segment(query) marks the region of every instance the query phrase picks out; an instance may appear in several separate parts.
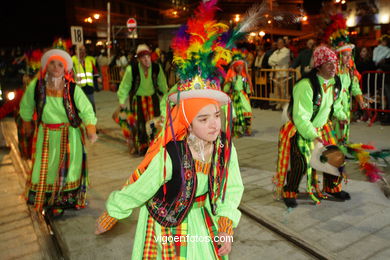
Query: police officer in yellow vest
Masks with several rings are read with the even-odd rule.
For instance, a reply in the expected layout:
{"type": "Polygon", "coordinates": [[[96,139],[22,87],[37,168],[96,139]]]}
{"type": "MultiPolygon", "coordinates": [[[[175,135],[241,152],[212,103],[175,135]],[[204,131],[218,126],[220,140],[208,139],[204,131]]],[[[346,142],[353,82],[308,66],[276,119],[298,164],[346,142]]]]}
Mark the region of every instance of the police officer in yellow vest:
{"type": "Polygon", "coordinates": [[[86,55],[86,49],[84,45],[79,47],[79,59],[75,54],[72,58],[74,66],[73,65],[74,73],[74,77],[77,85],[79,85],[82,89],[92,104],[95,112],[96,113],[95,103],[94,98],[94,77],[100,77],[96,65],[96,61],[94,57],[86,55]]]}

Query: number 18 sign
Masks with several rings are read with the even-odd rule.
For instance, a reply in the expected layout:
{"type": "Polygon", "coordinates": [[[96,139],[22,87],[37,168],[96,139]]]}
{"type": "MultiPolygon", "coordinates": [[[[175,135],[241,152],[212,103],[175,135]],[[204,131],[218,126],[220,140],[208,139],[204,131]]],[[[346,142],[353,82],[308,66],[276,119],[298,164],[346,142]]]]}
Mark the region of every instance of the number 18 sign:
{"type": "Polygon", "coordinates": [[[71,26],[71,36],[72,44],[75,45],[82,45],[83,43],[83,30],[81,26],[71,26]]]}

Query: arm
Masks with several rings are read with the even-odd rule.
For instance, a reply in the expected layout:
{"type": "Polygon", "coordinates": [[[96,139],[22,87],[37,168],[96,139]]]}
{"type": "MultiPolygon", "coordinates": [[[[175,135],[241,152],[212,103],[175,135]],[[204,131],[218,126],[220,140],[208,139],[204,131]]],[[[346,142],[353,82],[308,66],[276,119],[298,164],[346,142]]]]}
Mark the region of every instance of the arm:
{"type": "Polygon", "coordinates": [[[132,85],[132,69],[130,64],[129,66],[127,66],[124,76],[120,84],[119,88],[117,92],[118,100],[119,98],[119,103],[120,105],[124,105],[126,101],[129,96],[129,93],[131,89],[132,85]]]}
{"type": "Polygon", "coordinates": [[[349,100],[348,99],[345,92],[341,91],[338,98],[334,101],[333,108],[333,115],[339,120],[344,121],[342,120],[347,120],[347,116],[344,111],[343,106],[343,100],[345,99],[349,100]]]}
{"type": "Polygon", "coordinates": [[[226,93],[230,93],[230,90],[232,86],[232,82],[227,82],[224,84],[223,91],[226,93]]]}
{"type": "Polygon", "coordinates": [[[97,122],[97,119],[92,106],[90,102],[84,93],[79,86],[75,86],[74,100],[75,104],[79,112],[79,115],[86,127],[87,133],[88,138],[92,141],[96,136],[96,128],[95,126],[97,122]]]}
{"type": "Polygon", "coordinates": [[[21,117],[25,122],[29,122],[32,120],[35,108],[35,101],[34,97],[35,93],[35,87],[38,79],[34,78],[27,87],[25,92],[20,103],[20,112],[19,112],[21,117]]]}
{"type": "Polygon", "coordinates": [[[305,79],[300,81],[293,89],[293,96],[294,100],[293,111],[293,121],[299,132],[304,138],[309,140],[313,140],[319,137],[316,130],[311,121],[310,122],[313,112],[313,105],[312,101],[313,97],[313,91],[308,80],[309,79],[305,79]]]}
{"type": "Polygon", "coordinates": [[[227,183],[226,193],[224,202],[222,202],[221,198],[218,199],[216,212],[218,219],[219,232],[225,232],[232,235],[232,228],[237,226],[241,217],[241,213],[238,209],[242,196],[244,189],[240,172],[236,150],[234,146],[232,146],[230,162],[229,163],[229,174],[228,178],[227,183]]]}
{"type": "MultiPolygon", "coordinates": [[[[159,153],[155,157],[141,176],[133,183],[123,187],[121,190],[112,192],[107,200],[106,205],[108,215],[117,219],[122,219],[128,217],[134,209],[141,206],[155,195],[155,194],[164,183],[163,171],[164,163],[163,164],[164,156],[164,149],[161,149],[159,153]]],[[[167,174],[165,182],[171,179],[172,173],[172,164],[168,154],[166,162],[166,172],[167,174]]]]}
{"type": "Polygon", "coordinates": [[[163,70],[161,66],[159,64],[159,72],[157,80],[157,83],[159,87],[159,90],[164,94],[166,94],[168,91],[168,87],[166,78],[163,70]]]}
{"type": "Polygon", "coordinates": [[[362,94],[358,78],[355,75],[352,80],[353,80],[351,90],[352,95],[355,96],[362,95],[362,94]]]}
{"type": "Polygon", "coordinates": [[[277,56],[278,50],[277,50],[273,52],[269,58],[268,62],[269,66],[273,67],[279,64],[276,62],[278,61],[278,57],[277,56]]]}

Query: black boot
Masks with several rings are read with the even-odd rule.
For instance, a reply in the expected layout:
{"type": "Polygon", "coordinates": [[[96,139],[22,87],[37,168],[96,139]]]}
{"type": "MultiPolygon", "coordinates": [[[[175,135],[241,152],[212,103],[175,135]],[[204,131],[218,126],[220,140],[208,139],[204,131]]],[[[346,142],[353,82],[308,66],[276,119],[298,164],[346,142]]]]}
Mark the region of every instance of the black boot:
{"type": "Polygon", "coordinates": [[[333,197],[344,201],[346,200],[350,200],[351,198],[349,193],[344,191],[340,191],[340,192],[331,193],[327,193],[332,196],[333,196],[333,197]]]}
{"type": "Polygon", "coordinates": [[[296,208],[298,205],[295,198],[283,198],[285,205],[289,208],[296,208]]]}

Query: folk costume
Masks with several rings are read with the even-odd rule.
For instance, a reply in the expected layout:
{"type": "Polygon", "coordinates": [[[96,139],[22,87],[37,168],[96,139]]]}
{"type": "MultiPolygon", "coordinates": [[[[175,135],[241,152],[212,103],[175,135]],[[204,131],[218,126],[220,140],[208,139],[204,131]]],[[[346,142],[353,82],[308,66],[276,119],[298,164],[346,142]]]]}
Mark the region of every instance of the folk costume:
{"type": "MultiPolygon", "coordinates": [[[[314,194],[313,183],[318,196],[324,197],[318,187],[316,176],[309,163],[313,147],[314,139],[320,138],[329,144],[336,144],[332,131],[332,125],[330,119],[332,114],[337,118],[345,121],[346,117],[339,98],[338,97],[341,89],[341,85],[340,81],[337,77],[326,80],[313,71],[309,77],[301,80],[294,86],[292,100],[289,102],[292,110],[291,120],[282,126],[279,135],[277,172],[274,178],[274,182],[276,186],[276,194],[277,198],[282,197],[288,207],[296,207],[296,200],[300,181],[305,174],[307,175],[307,190],[312,199],[317,203],[321,203],[314,194]],[[287,171],[290,165],[291,170],[287,171]]],[[[316,69],[323,64],[330,62],[336,63],[337,59],[336,54],[326,47],[320,46],[314,52],[314,65],[316,69]]],[[[324,173],[324,181],[323,188],[325,192],[338,195],[341,190],[341,183],[342,177],[338,177],[324,173]]]]}
{"type": "Polygon", "coordinates": [[[83,208],[86,204],[86,190],[88,182],[87,166],[85,144],[85,127],[89,136],[94,135],[96,131],[95,126],[97,120],[90,103],[81,89],[73,83],[69,73],[73,64],[70,55],[63,50],[53,49],[44,54],[41,61],[40,77],[33,80],[27,88],[20,105],[20,113],[26,133],[31,132],[33,115],[36,111],[37,119],[33,141],[33,147],[32,170],[26,185],[26,198],[28,203],[33,205],[38,210],[45,208],[57,209],[74,208],[83,208]],[[66,74],[56,80],[64,82],[64,88],[52,89],[47,87],[47,66],[53,60],[59,60],[64,66],[66,74]]]}
{"type": "Polygon", "coordinates": [[[347,116],[347,120],[341,121],[336,118],[333,118],[333,123],[337,140],[340,143],[348,143],[349,141],[352,96],[355,97],[361,107],[365,107],[359,81],[361,76],[357,70],[352,57],[349,64],[343,64],[342,59],[343,55],[349,52],[352,53],[355,46],[350,43],[345,19],[342,14],[336,14],[331,17],[331,23],[325,31],[325,36],[335,51],[338,56],[337,74],[340,78],[342,86],[340,97],[344,112],[347,116]]]}
{"type": "Polygon", "coordinates": [[[227,256],[218,256],[218,247],[214,239],[219,231],[233,235],[233,228],[237,226],[241,214],[238,208],[244,188],[242,182],[235,148],[231,142],[232,110],[230,99],[220,88],[222,65],[228,65],[232,56],[229,48],[237,36],[238,30],[228,32],[228,26],[213,20],[216,9],[216,0],[204,2],[195,10],[195,16],[189,19],[188,23],[182,26],[172,42],[172,46],[180,80],[177,86],[178,91],[169,96],[169,101],[174,102],[175,106],[172,110],[168,101],[165,127],[158,138],[153,141],[144,159],[122,189],[111,193],[106,204],[107,211],[97,221],[99,233],[108,230],[119,220],[129,216],[134,208],[141,207],[134,244],[132,259],[227,259],[227,256]],[[225,130],[213,143],[213,151],[210,161],[197,160],[193,159],[189,145],[192,138],[188,133],[188,128],[201,109],[211,104],[218,106],[226,105],[227,109],[225,130]],[[186,235],[207,237],[211,240],[202,243],[182,240],[186,235]],[[166,237],[169,236],[179,237],[180,241],[164,243],[155,240],[155,237],[166,237]]]}
{"type": "Polygon", "coordinates": [[[228,93],[231,98],[233,102],[233,107],[235,112],[234,129],[234,135],[237,136],[247,135],[251,135],[252,110],[249,97],[252,93],[253,89],[250,75],[248,72],[247,65],[243,53],[238,50],[233,50],[233,60],[227,73],[224,84],[224,92],[228,93]]]}
{"type": "MultiPolygon", "coordinates": [[[[130,108],[127,112],[128,116],[128,126],[134,148],[134,152],[142,155],[145,153],[151,141],[151,137],[147,135],[145,123],[151,120],[155,117],[159,117],[161,113],[160,108],[160,97],[167,93],[168,88],[164,72],[160,65],[153,62],[146,72],[140,62],[137,63],[127,66],[124,76],[121,82],[117,93],[120,105],[124,105],[129,97],[130,103],[130,108]]],[[[137,47],[137,57],[139,58],[145,55],[151,55],[148,45],[142,44],[137,47]]]]}

